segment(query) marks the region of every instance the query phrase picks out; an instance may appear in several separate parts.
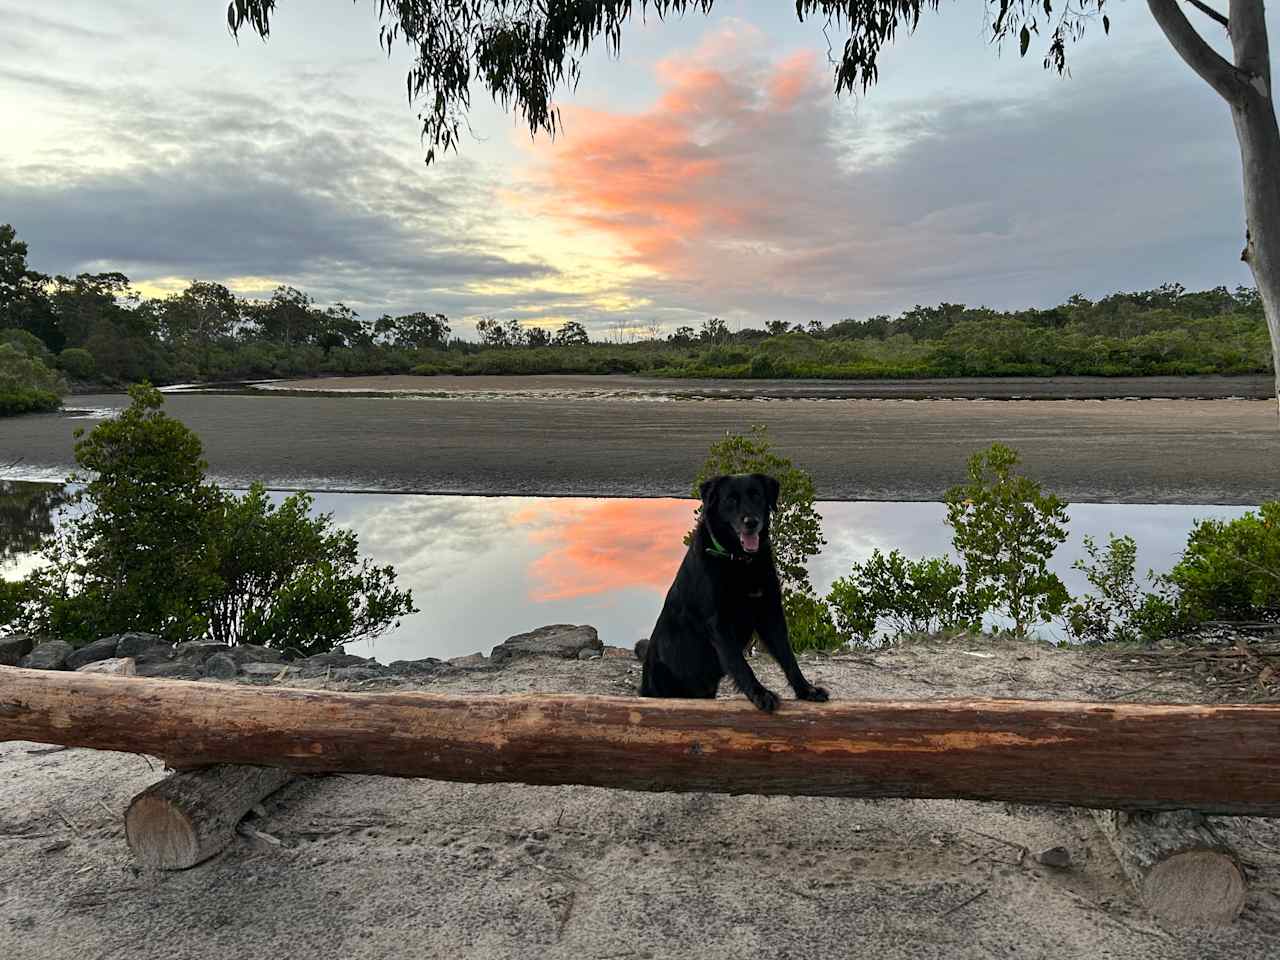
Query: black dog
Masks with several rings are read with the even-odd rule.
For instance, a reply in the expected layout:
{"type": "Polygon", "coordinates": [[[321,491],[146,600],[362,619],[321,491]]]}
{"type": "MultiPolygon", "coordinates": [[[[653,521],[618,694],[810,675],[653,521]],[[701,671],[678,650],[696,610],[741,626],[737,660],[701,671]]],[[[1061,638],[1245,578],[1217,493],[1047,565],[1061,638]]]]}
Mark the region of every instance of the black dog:
{"type": "Polygon", "coordinates": [[[771,712],[777,708],[780,698],[761,684],[744,658],[744,651],[756,633],[781,667],[799,700],[827,701],[828,693],[805,680],[791,649],[782,605],[781,588],[769,541],[770,512],[776,508],[779,489],[777,479],[760,474],[716,477],[701,484],[702,516],[649,641],[636,649],[644,663],[640,694],[645,697],[714,698],[721,680],[727,674],[759,709],[771,712]]]}

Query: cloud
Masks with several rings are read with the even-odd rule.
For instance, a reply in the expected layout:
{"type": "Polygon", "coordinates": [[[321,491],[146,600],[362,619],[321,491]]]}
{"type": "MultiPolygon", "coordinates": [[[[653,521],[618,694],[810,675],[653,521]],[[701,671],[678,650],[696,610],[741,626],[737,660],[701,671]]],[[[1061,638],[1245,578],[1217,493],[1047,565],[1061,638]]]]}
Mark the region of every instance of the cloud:
{"type": "Polygon", "coordinates": [[[661,95],[639,112],[566,107],[564,136],[534,149],[530,177],[542,194],[541,212],[619,243],[627,261],[653,273],[626,289],[653,302],[758,321],[772,317],[833,319],[948,299],[1008,306],[1056,302],[1076,290],[1100,292],[1179,280],[1191,286],[1249,281],[1237,258],[1243,232],[1238,158],[1227,111],[1197,79],[1151,67],[1149,50],[1126,65],[1111,65],[1089,84],[1058,80],[1054,96],[1011,95],[907,101],[869,97],[856,106],[832,96],[829,66],[807,50],[765,60],[756,48],[713,43],[663,61],[653,70],[661,95]]]}
{"type": "Polygon", "coordinates": [[[0,72],[0,82],[56,92],[113,129],[109,151],[101,151],[99,133],[77,120],[61,144],[39,157],[0,168],[0,208],[30,246],[33,265],[47,272],[118,269],[138,280],[264,278],[301,285],[320,299],[412,309],[469,304],[468,287],[489,282],[523,282],[555,276],[548,264],[505,242],[486,215],[496,183],[492,176],[474,167],[427,170],[386,146],[376,120],[334,112],[330,106],[288,108],[246,91],[156,93],[130,84],[104,84],[99,88],[69,80],[53,86],[41,71],[9,67],[0,72]]]}
{"type": "Polygon", "coordinates": [[[98,43],[110,42],[119,39],[115,33],[61,19],[43,16],[26,9],[18,9],[7,5],[0,7],[0,22],[4,23],[8,32],[25,34],[29,36],[48,37],[98,43]]]}
{"type": "Polygon", "coordinates": [[[684,554],[683,535],[692,527],[693,505],[688,501],[666,499],[637,501],[617,500],[596,501],[571,499],[547,502],[512,515],[512,525],[532,527],[528,537],[546,550],[530,563],[531,599],[538,602],[576,598],[632,588],[665,593],[684,554]]]}

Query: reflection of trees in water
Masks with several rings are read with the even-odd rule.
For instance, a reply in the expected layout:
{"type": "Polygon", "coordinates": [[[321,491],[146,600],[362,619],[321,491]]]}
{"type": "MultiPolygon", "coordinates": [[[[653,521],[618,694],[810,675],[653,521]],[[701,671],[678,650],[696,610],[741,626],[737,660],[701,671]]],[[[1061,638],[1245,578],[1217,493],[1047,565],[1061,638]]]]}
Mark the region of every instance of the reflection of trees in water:
{"type": "Polygon", "coordinates": [[[0,565],[18,557],[38,550],[44,539],[54,532],[53,518],[58,509],[71,501],[73,494],[70,489],[60,484],[0,480],[0,565]]]}

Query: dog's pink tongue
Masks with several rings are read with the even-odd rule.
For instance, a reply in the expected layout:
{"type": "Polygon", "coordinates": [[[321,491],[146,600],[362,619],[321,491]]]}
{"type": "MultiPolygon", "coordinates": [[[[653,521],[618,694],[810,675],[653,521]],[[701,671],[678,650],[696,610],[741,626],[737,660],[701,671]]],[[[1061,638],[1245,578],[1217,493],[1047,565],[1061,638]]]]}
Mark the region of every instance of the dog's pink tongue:
{"type": "Polygon", "coordinates": [[[744,532],[740,534],[740,540],[743,548],[746,552],[753,553],[759,550],[759,534],[744,532]]]}

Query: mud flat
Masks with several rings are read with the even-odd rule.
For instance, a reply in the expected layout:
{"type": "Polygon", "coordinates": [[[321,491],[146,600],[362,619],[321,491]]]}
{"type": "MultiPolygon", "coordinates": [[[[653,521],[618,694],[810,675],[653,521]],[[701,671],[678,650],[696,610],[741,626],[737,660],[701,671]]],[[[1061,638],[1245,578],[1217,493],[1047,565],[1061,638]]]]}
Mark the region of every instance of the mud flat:
{"type": "MultiPolygon", "coordinates": [[[[710,443],[728,432],[766,424],[779,449],[814,473],[820,500],[935,500],[962,477],[967,456],[996,440],[1018,448],[1030,472],[1072,502],[1114,502],[1255,504],[1280,495],[1280,421],[1270,400],[973,400],[797,399],[772,401],[561,398],[557,394],[450,398],[243,392],[222,394],[171,393],[165,408],[199,433],[213,476],[237,486],[259,479],[273,488],[504,495],[685,496],[710,443]]],[[[121,394],[72,397],[68,406],[87,414],[31,415],[0,420],[0,460],[8,476],[58,480],[73,466],[74,432],[128,403],[121,394]]],[[[528,378],[502,378],[510,389],[529,390],[528,378]]]]}

